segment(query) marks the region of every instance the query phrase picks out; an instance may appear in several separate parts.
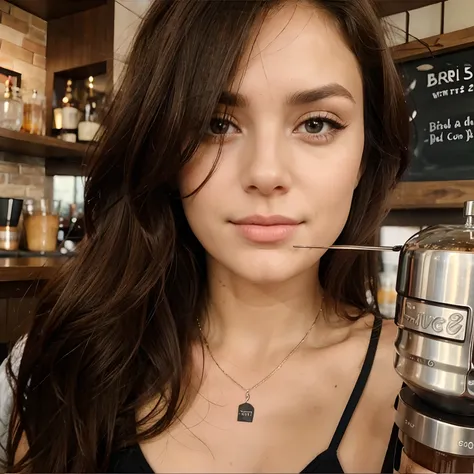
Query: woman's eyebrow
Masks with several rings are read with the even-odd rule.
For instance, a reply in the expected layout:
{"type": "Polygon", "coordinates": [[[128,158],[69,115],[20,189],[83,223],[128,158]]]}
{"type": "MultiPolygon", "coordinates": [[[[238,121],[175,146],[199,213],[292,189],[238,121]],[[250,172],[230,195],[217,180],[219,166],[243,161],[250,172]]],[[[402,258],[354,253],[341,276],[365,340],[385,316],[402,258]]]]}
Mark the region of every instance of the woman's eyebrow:
{"type": "Polygon", "coordinates": [[[286,102],[290,105],[302,105],[322,100],[333,97],[343,97],[355,103],[355,100],[351,93],[344,87],[337,83],[332,83],[313,89],[299,91],[290,96],[286,102]]]}
{"type": "MultiPolygon", "coordinates": [[[[298,91],[288,97],[286,101],[289,106],[297,106],[319,101],[333,97],[343,97],[355,103],[355,100],[351,93],[344,87],[340,84],[336,83],[331,83],[320,87],[312,89],[298,91]]],[[[244,108],[248,106],[249,102],[248,98],[244,95],[240,93],[236,93],[228,91],[225,91],[221,93],[218,103],[225,106],[232,107],[244,108]]]]}

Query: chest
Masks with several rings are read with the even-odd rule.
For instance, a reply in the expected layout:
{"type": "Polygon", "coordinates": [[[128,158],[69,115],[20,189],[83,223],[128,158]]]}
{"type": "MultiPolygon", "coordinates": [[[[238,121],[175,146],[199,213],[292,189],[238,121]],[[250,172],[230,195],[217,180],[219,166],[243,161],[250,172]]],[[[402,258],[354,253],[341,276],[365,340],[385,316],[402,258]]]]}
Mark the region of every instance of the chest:
{"type": "MultiPolygon", "coordinates": [[[[296,363],[288,367],[286,373],[276,376],[250,393],[250,402],[255,410],[253,423],[237,422],[238,406],[245,402],[245,392],[231,383],[217,371],[211,368],[203,384],[197,389],[195,399],[181,419],[167,432],[158,438],[142,445],[142,450],[154,472],[300,472],[319,454],[327,450],[359,374],[361,361],[354,360],[345,364],[336,364],[332,367],[310,364],[309,370],[296,363]]],[[[376,401],[371,395],[371,386],[378,381],[371,379],[352,417],[338,452],[339,459],[345,472],[380,472],[393,423],[394,412],[391,408],[396,394],[385,402],[376,401]]]]}

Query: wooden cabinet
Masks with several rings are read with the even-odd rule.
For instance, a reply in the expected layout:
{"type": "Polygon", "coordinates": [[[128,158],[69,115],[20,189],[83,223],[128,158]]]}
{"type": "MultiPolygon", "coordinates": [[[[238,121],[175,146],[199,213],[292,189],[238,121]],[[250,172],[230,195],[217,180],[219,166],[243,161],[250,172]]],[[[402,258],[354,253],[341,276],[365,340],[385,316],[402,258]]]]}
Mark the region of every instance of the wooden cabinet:
{"type": "Polygon", "coordinates": [[[0,360],[3,351],[20,337],[27,332],[33,319],[37,307],[39,295],[48,279],[54,276],[59,268],[68,257],[45,258],[35,257],[33,258],[0,258],[0,346],[0,360]]]}
{"type": "Polygon", "coordinates": [[[38,294],[42,287],[44,282],[17,281],[11,282],[0,282],[0,364],[7,355],[9,351],[16,341],[23,335],[27,333],[32,322],[38,302],[38,294]]]}
{"type": "Polygon", "coordinates": [[[20,337],[27,332],[34,316],[38,301],[38,294],[42,287],[43,282],[9,282],[7,283],[0,283],[0,343],[13,343],[20,337]]]}

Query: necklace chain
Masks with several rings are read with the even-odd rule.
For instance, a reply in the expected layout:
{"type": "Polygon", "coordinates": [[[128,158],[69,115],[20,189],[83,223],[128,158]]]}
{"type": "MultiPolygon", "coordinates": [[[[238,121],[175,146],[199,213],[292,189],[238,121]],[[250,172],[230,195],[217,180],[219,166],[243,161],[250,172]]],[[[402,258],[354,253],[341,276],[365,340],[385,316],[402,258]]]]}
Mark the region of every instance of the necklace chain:
{"type": "Polygon", "coordinates": [[[277,367],[276,367],[266,376],[261,380],[249,388],[246,388],[238,382],[223,369],[217,361],[214,356],[211,350],[208,342],[203,332],[199,319],[197,319],[197,324],[203,341],[213,361],[222,373],[228,378],[235,384],[241,388],[246,394],[246,402],[248,402],[250,398],[250,392],[258,387],[264,383],[274,375],[287,361],[297,350],[304,342],[307,338],[314,326],[320,313],[322,312],[323,308],[323,304],[324,296],[321,301],[321,305],[319,310],[316,315],[311,325],[303,337],[299,342],[287,355],[280,363],[277,367]]]}

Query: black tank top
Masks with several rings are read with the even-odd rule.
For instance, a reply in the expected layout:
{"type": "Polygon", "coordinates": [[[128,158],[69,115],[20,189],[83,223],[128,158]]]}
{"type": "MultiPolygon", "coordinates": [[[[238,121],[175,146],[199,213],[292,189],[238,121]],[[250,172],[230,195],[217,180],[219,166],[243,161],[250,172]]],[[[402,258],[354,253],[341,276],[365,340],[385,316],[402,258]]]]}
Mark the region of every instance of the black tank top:
{"type": "MultiPolygon", "coordinates": [[[[338,449],[365,387],[373,365],[382,327],[382,320],[377,318],[374,324],[366,356],[358,378],[332,439],[327,450],[318,455],[303,469],[302,473],[344,473],[338,457],[338,449]]],[[[134,445],[116,452],[111,459],[109,473],[145,473],[154,474],[138,445],[134,445]]],[[[381,472],[393,474],[394,466],[397,470],[402,447],[398,444],[398,428],[394,425],[381,472]]]]}

